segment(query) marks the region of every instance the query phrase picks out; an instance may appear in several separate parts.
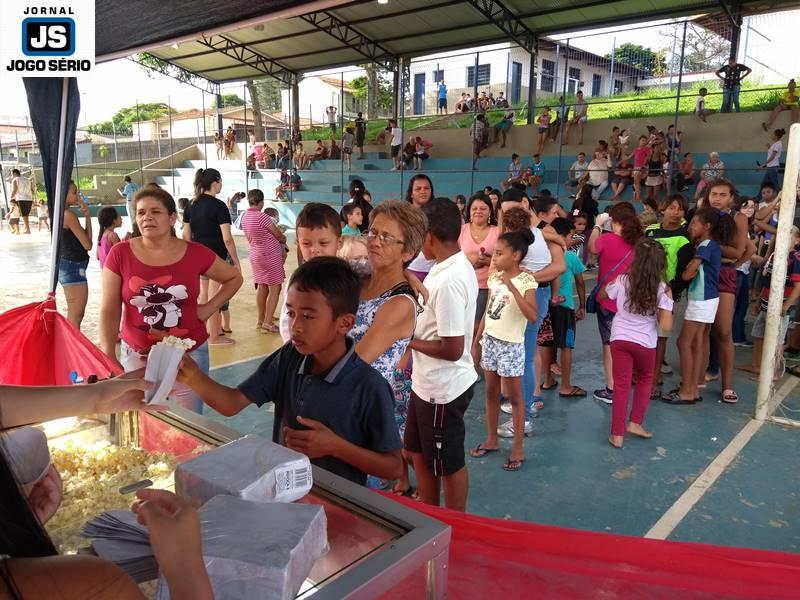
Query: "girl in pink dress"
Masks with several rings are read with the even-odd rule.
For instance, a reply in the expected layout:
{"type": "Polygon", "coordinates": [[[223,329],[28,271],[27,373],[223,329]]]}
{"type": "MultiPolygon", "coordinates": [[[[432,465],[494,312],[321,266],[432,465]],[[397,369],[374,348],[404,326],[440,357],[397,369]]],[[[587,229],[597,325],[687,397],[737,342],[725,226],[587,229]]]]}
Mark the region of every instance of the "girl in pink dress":
{"type": "Polygon", "coordinates": [[[257,289],[256,301],[258,314],[256,328],[260,333],[278,333],[278,327],[273,322],[285,274],[283,262],[283,246],[287,240],[277,225],[277,221],[263,212],[264,196],[261,190],[255,189],[248,192],[249,209],[242,215],[240,226],[250,245],[250,259],[254,281],[257,289]]]}
{"type": "Polygon", "coordinates": [[[122,226],[122,218],[116,209],[112,206],[102,207],[98,213],[98,220],[100,227],[96,255],[102,269],[104,267],[106,259],[113,245],[121,241],[114,229],[122,226]]]}

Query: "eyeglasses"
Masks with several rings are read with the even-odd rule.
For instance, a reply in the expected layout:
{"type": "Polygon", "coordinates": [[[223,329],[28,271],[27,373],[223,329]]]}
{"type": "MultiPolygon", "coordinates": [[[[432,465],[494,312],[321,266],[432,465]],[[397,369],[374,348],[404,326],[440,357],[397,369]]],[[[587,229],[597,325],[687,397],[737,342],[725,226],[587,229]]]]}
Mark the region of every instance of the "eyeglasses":
{"type": "Polygon", "coordinates": [[[393,244],[394,243],[400,244],[404,244],[405,242],[389,234],[379,234],[374,228],[370,228],[366,233],[365,237],[368,239],[374,239],[378,241],[381,245],[393,244]]]}

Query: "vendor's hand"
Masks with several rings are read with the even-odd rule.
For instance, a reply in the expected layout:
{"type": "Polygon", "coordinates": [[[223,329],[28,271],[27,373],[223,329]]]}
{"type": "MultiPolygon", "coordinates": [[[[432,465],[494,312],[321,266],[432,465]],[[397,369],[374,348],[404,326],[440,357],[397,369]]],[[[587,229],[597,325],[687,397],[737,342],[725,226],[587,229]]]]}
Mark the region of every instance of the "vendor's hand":
{"type": "Polygon", "coordinates": [[[206,577],[201,550],[201,541],[199,520],[195,508],[186,500],[166,490],[144,489],[136,492],[137,500],[130,509],[137,515],[137,521],[147,528],[151,547],[159,567],[167,577],[178,576],[206,577]]]}
{"type": "Polygon", "coordinates": [[[134,372],[126,373],[120,376],[91,385],[91,393],[97,394],[93,412],[99,414],[109,414],[145,408],[143,391],[150,389],[152,384],[143,380],[144,368],[134,372]]]}
{"type": "Polygon", "coordinates": [[[308,430],[298,430],[287,427],[283,428],[286,446],[305,455],[310,459],[326,456],[335,456],[337,448],[341,439],[327,427],[318,421],[297,416],[297,422],[309,428],[308,430]]]}
{"type": "Polygon", "coordinates": [[[203,372],[194,360],[186,353],[180,363],[176,379],[176,381],[191,387],[192,382],[199,376],[203,375],[203,372]]]}
{"type": "Polygon", "coordinates": [[[578,308],[576,311],[575,317],[577,321],[582,321],[585,317],[585,309],[583,308],[578,308]]]}
{"type": "Polygon", "coordinates": [[[50,464],[47,472],[43,478],[33,486],[28,496],[28,501],[32,510],[41,524],[47,523],[57,511],[62,501],[63,495],[63,483],[60,475],[54,465],[50,464]]]}

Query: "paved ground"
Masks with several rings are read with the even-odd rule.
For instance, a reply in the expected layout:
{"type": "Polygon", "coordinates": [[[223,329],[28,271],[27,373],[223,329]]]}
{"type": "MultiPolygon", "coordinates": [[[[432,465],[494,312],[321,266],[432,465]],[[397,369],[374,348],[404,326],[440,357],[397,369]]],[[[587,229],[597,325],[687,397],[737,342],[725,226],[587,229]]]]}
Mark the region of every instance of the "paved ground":
{"type": "MultiPolygon", "coordinates": [[[[718,386],[705,391],[705,401],[697,406],[671,407],[658,402],[651,405],[645,424],[655,433],[651,441],[628,439],[623,450],[615,450],[606,444],[611,408],[589,399],[560,399],[555,392],[545,392],[547,405],[535,423],[535,435],[525,441],[527,461],[521,473],[506,473],[501,468],[504,451],[479,460],[468,458],[471,481],[469,510],[477,514],[593,530],[643,536],[659,521],[651,536],[798,552],[800,548],[800,478],[795,461],[800,452],[800,430],[768,423],[758,428],[743,448],[738,447],[756,425],[751,419],[755,401],[755,383],[737,375],[736,386],[742,400],[735,406],[720,403],[718,386]],[[710,474],[722,472],[712,486],[707,483],[710,474]]],[[[45,297],[48,255],[45,235],[16,238],[4,231],[0,233],[5,275],[0,281],[0,311],[45,297]]],[[[246,283],[232,303],[232,322],[237,346],[212,349],[213,377],[232,386],[251,373],[264,355],[279,346],[279,336],[257,334],[252,327],[254,290],[246,283]]],[[[600,342],[592,316],[578,327],[574,382],[589,390],[601,386],[600,342]]],[[[250,408],[233,418],[211,415],[242,432],[271,432],[272,411],[250,408]]],[[[484,439],[483,385],[479,383],[467,417],[467,443],[472,447],[484,439]]],[[[91,292],[84,329],[90,339],[95,339],[100,293],[98,264],[93,260],[89,270],[91,292]]],[[[800,408],[800,380],[786,376],[778,385],[787,399],[782,410],[786,416],[796,416],[800,408]]],[[[671,345],[668,357],[676,365],[676,350],[671,345]]],[[[739,361],[749,358],[747,351],[737,351],[739,361]]],[[[675,376],[667,376],[667,384],[677,382],[675,376]]],[[[63,296],[59,293],[59,308],[64,308],[63,296]]],[[[506,453],[511,444],[502,442],[506,453]]]]}

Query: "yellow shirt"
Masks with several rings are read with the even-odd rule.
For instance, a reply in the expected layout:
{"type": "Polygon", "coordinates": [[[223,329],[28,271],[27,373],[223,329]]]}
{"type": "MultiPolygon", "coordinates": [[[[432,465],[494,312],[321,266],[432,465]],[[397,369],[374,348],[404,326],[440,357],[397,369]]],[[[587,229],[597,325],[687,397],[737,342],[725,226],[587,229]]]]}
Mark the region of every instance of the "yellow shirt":
{"type": "MultiPolygon", "coordinates": [[[[513,343],[522,343],[527,322],[512,294],[502,281],[499,273],[492,273],[488,279],[489,296],[487,312],[485,316],[484,333],[496,339],[513,343]]],[[[536,289],[538,285],[533,276],[526,272],[522,272],[511,280],[511,281],[523,297],[528,290],[536,289]]]]}
{"type": "Polygon", "coordinates": [[[796,92],[792,93],[791,91],[787,90],[781,96],[781,101],[784,105],[788,107],[793,106],[797,106],[799,98],[800,98],[796,92]]]}

